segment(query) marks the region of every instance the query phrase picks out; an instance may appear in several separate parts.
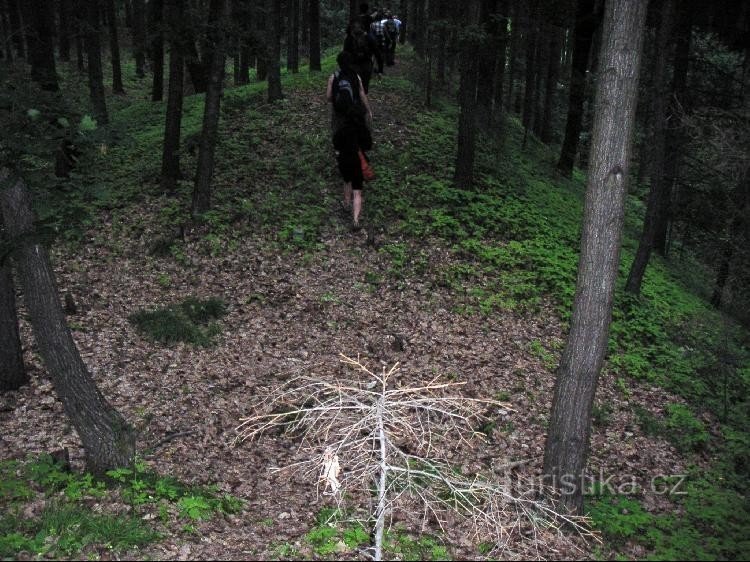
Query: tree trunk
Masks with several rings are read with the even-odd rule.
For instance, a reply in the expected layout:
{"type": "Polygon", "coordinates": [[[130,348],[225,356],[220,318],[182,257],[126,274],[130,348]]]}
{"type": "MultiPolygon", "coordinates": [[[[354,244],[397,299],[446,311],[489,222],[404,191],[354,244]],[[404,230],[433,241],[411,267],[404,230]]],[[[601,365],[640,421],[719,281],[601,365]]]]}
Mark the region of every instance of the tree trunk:
{"type": "Polygon", "coordinates": [[[114,0],[105,0],[105,5],[107,17],[107,22],[109,30],[110,48],[113,80],[112,85],[113,93],[118,94],[125,94],[122,79],[122,75],[117,25],[117,21],[114,0]]]}
{"type": "Polygon", "coordinates": [[[565,134],[557,167],[560,173],[566,177],[571,177],[576,157],[582,124],[586,87],[586,74],[593,37],[598,24],[598,16],[595,12],[595,0],[578,0],[574,32],[573,47],[567,116],[565,134]]]}
{"type": "Polygon", "coordinates": [[[408,13],[408,4],[407,0],[400,0],[399,15],[398,13],[399,18],[402,22],[401,27],[399,31],[399,43],[403,45],[406,40],[407,27],[407,23],[405,19],[408,13]]]}
{"type": "Polygon", "coordinates": [[[163,98],[164,80],[164,44],[163,21],[163,13],[164,5],[163,0],[149,0],[149,11],[148,26],[151,64],[153,73],[152,101],[161,101],[163,98]]]}
{"type": "Polygon", "coordinates": [[[300,20],[299,18],[300,4],[299,0],[287,0],[289,9],[288,18],[287,51],[287,71],[294,73],[299,72],[299,36],[300,20]]]}
{"type": "Polygon", "coordinates": [[[83,24],[85,31],[85,43],[88,62],[88,70],[90,97],[92,102],[94,115],[99,125],[108,124],[108,117],[103,79],[101,55],[99,10],[99,0],[86,0],[86,20],[83,24]]]}
{"type": "Polygon", "coordinates": [[[664,173],[664,180],[666,184],[666,192],[660,203],[654,238],[654,248],[660,254],[666,257],[668,245],[668,235],[672,212],[673,187],[678,185],[678,177],[684,151],[683,147],[685,140],[681,128],[682,112],[691,110],[687,105],[687,81],[690,59],[692,28],[692,1],[684,0],[677,3],[677,11],[676,46],[674,56],[672,87],[672,96],[669,101],[667,119],[666,151],[664,173]]]}
{"type": "Polygon", "coordinates": [[[26,55],[20,12],[18,4],[18,0],[7,0],[8,15],[10,26],[10,30],[18,58],[25,59],[26,55]]]}
{"type": "Polygon", "coordinates": [[[32,79],[39,84],[43,91],[59,91],[54,55],[54,20],[53,5],[43,0],[34,0],[30,12],[32,19],[28,24],[31,28],[27,34],[30,40],[29,47],[30,51],[31,75],[32,79]]]}
{"type": "Polygon", "coordinates": [[[506,53],[508,42],[508,16],[509,4],[508,0],[500,0],[498,7],[499,13],[499,22],[497,30],[498,37],[496,46],[497,58],[497,63],[495,71],[493,94],[493,114],[495,123],[503,123],[498,118],[503,110],[504,102],[504,90],[506,59],[506,53]]]}
{"type": "Polygon", "coordinates": [[[309,5],[310,9],[309,14],[309,71],[322,71],[321,62],[320,29],[320,0],[309,0],[309,5]]]}
{"type": "Polygon", "coordinates": [[[357,8],[358,3],[357,0],[349,0],[349,9],[348,20],[346,21],[350,22],[354,21],[357,17],[358,13],[357,8]]]}
{"type": "Polygon", "coordinates": [[[166,0],[165,8],[169,27],[169,80],[161,174],[161,188],[168,193],[175,193],[177,186],[177,181],[181,179],[180,164],[180,140],[183,98],[184,66],[182,27],[182,21],[184,10],[184,0],[166,0]]]}
{"type": "Polygon", "coordinates": [[[144,0],[133,0],[132,5],[132,23],[133,51],[135,62],[135,69],[137,78],[144,78],[145,74],[146,44],[146,20],[145,13],[146,9],[144,0]]]}
{"type": "MultiPolygon", "coordinates": [[[[459,89],[459,102],[460,110],[458,126],[458,140],[454,179],[456,187],[464,189],[470,189],[473,183],[476,137],[476,94],[478,69],[477,65],[479,49],[476,40],[472,37],[465,37],[461,50],[461,65],[459,89]]],[[[470,3],[466,6],[468,25],[476,25],[478,18],[476,1],[470,3]]]]}
{"type": "MultiPolygon", "coordinates": [[[[492,18],[496,15],[497,7],[497,0],[483,0],[481,4],[480,17],[480,24],[485,32],[485,40],[479,49],[478,74],[477,93],[476,101],[477,107],[477,123],[485,129],[490,127],[492,122],[492,105],[495,70],[497,65],[498,25],[492,18]]],[[[428,39],[428,49],[431,53],[432,41],[428,39]]]]}
{"type": "Polygon", "coordinates": [[[2,58],[7,63],[12,64],[14,60],[11,29],[8,17],[3,3],[0,3],[0,29],[2,33],[2,58]]]}
{"type": "Polygon", "coordinates": [[[742,233],[747,231],[747,225],[750,202],[750,169],[745,168],[739,183],[731,192],[731,209],[732,215],[726,237],[721,252],[721,260],[718,264],[715,284],[711,302],[714,307],[719,308],[722,303],[724,290],[728,281],[732,262],[737,248],[746,247],[747,241],[742,239],[742,233]]]}
{"type": "Polygon", "coordinates": [[[543,114],[540,135],[542,142],[549,145],[553,140],[553,113],[556,106],[556,97],[557,85],[559,80],[562,43],[562,28],[552,25],[549,31],[549,53],[543,114]]]}
{"type": "MultiPolygon", "coordinates": [[[[82,442],[87,458],[87,468],[97,476],[104,476],[106,471],[131,464],[135,453],[135,432],[123,417],[102,396],[81,357],[67,325],[60,303],[54,276],[46,248],[33,239],[33,218],[28,191],[19,179],[0,192],[0,206],[10,238],[21,240],[15,253],[24,300],[38,348],[57,393],[82,442]]],[[[3,171],[1,181],[7,180],[7,172],[3,171]]]]}
{"type": "Polygon", "coordinates": [[[607,348],[616,278],[618,271],[625,199],[638,88],[639,67],[647,0],[608,0],[605,10],[605,31],[601,58],[602,70],[597,88],[590,160],[577,284],[569,335],[561,360],[555,386],[544,458],[544,472],[549,484],[561,493],[562,507],[580,515],[583,507],[582,482],[589,448],[592,406],[598,379],[607,348]]]}
{"type": "Polygon", "coordinates": [[[256,77],[258,81],[262,81],[266,80],[268,75],[269,47],[268,39],[271,33],[269,20],[270,18],[269,2],[267,0],[256,2],[255,6],[253,22],[257,35],[265,40],[266,46],[255,47],[252,54],[255,58],[256,77]]]}
{"type": "Polygon", "coordinates": [[[522,123],[526,133],[531,129],[533,125],[535,92],[536,60],[538,52],[537,46],[539,42],[539,34],[537,30],[538,22],[536,18],[536,6],[540,0],[534,0],[528,8],[526,23],[524,27],[526,37],[525,60],[525,76],[524,97],[522,119],[522,123]]]}
{"type": "Polygon", "coordinates": [[[185,60],[185,64],[195,93],[205,93],[208,87],[209,73],[208,63],[210,63],[211,57],[211,53],[206,51],[204,41],[204,54],[202,59],[196,47],[196,41],[191,30],[184,38],[185,60]]]}
{"type": "Polygon", "coordinates": [[[193,219],[210,209],[211,199],[211,182],[213,174],[215,154],[215,148],[217,140],[225,61],[225,36],[224,28],[226,24],[225,17],[226,4],[225,0],[211,0],[209,15],[209,31],[212,42],[212,59],[210,69],[210,77],[205,102],[202,133],[201,135],[197,170],[192,203],[192,213],[193,219]]]}
{"type": "Polygon", "coordinates": [[[274,0],[266,0],[267,12],[269,16],[269,24],[266,25],[267,37],[267,47],[268,57],[267,61],[268,75],[268,101],[273,102],[283,98],[281,83],[280,63],[281,51],[281,2],[274,0]]]}
{"type": "MultiPolygon", "coordinates": [[[[10,255],[0,255],[0,392],[11,390],[16,390],[28,382],[29,378],[24,366],[22,348],[19,333],[14,284],[11,269],[10,255]]],[[[4,222],[0,212],[0,242],[10,243],[5,234],[4,222]]]]}
{"type": "Polygon", "coordinates": [[[124,9],[125,15],[125,25],[127,29],[132,29],[134,23],[133,2],[130,0],[123,0],[124,9]]]}
{"type": "Polygon", "coordinates": [[[58,34],[58,41],[59,57],[61,61],[70,62],[70,48],[71,28],[70,5],[69,0],[58,0],[58,15],[59,19],[58,34]]]}
{"type": "Polygon", "coordinates": [[[512,110],[516,113],[520,112],[520,107],[519,103],[520,97],[517,91],[516,85],[520,64],[520,55],[522,46],[523,8],[519,4],[519,0],[512,0],[511,11],[511,26],[509,74],[508,92],[506,98],[506,111],[510,113],[512,110]]]}
{"type": "Polygon", "coordinates": [[[672,31],[675,0],[663,0],[660,11],[660,18],[654,55],[652,107],[650,112],[652,128],[651,137],[648,142],[651,157],[650,178],[650,186],[643,226],[637,251],[626,282],[625,290],[636,295],[640,293],[642,281],[651,255],[659,217],[659,211],[663,206],[662,199],[668,196],[669,191],[664,177],[667,115],[667,104],[673,93],[667,90],[668,76],[667,58],[672,31]]]}

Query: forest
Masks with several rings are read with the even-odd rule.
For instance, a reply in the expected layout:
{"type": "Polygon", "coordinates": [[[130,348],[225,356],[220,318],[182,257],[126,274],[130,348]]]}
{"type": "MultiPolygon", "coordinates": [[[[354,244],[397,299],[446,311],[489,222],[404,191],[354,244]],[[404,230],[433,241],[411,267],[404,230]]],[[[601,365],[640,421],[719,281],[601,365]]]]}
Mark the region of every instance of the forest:
{"type": "Polygon", "coordinates": [[[468,560],[549,559],[747,560],[750,553],[750,2],[745,0],[164,0],[0,0],[0,560],[468,560]]]}

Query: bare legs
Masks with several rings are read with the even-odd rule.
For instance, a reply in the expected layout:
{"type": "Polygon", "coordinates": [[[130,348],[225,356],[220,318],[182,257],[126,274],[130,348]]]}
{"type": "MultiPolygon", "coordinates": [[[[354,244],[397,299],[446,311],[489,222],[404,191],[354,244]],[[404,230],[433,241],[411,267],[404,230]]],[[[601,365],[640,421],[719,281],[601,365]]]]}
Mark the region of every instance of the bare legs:
{"type": "Polygon", "coordinates": [[[355,227],[359,227],[359,218],[362,206],[362,190],[353,190],[353,222],[355,227]]]}
{"type": "Polygon", "coordinates": [[[343,198],[344,208],[348,209],[352,206],[352,186],[351,182],[344,183],[343,198]]]}

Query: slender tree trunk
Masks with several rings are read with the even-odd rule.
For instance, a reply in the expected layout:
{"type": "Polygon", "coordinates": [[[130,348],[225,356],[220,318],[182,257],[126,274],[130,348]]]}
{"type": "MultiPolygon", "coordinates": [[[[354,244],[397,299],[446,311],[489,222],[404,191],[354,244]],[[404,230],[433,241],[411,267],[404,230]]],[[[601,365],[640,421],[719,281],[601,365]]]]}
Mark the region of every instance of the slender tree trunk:
{"type": "Polygon", "coordinates": [[[195,93],[202,93],[206,92],[208,86],[209,74],[208,64],[211,59],[211,53],[206,51],[208,50],[204,41],[204,54],[202,59],[196,47],[195,39],[191,31],[184,39],[185,51],[185,64],[195,93]]]}
{"type": "Polygon", "coordinates": [[[166,0],[166,13],[169,26],[169,80],[161,174],[161,188],[168,193],[176,192],[177,182],[181,177],[180,166],[180,138],[183,100],[184,64],[184,38],[181,34],[183,30],[184,0],[166,0]]]}
{"type": "Polygon", "coordinates": [[[24,0],[19,0],[19,9],[21,20],[21,32],[25,44],[26,62],[31,64],[33,35],[34,21],[34,10],[30,1],[24,0]]]}
{"type": "MultiPolygon", "coordinates": [[[[16,390],[28,382],[29,378],[24,366],[22,348],[19,332],[15,293],[15,288],[12,277],[10,255],[0,255],[0,392],[11,390],[16,390]]],[[[9,243],[7,238],[1,212],[0,215],[0,242],[9,243]]]]}
{"type": "Polygon", "coordinates": [[[132,29],[134,22],[134,15],[133,0],[123,0],[123,3],[125,15],[125,25],[127,29],[132,29]]]}
{"type": "Polygon", "coordinates": [[[659,209],[663,207],[662,199],[668,195],[668,187],[664,179],[667,114],[667,103],[672,94],[667,88],[668,79],[667,75],[668,69],[667,63],[668,49],[672,32],[675,0],[663,0],[660,11],[660,18],[656,40],[655,59],[653,74],[653,98],[651,112],[652,131],[649,143],[651,158],[650,188],[644,222],[637,251],[626,282],[625,290],[636,295],[640,293],[642,281],[651,255],[659,217],[659,209]]]}
{"type": "Polygon", "coordinates": [[[26,53],[24,43],[24,36],[22,28],[21,17],[18,2],[20,0],[6,0],[7,2],[8,14],[12,39],[16,50],[17,58],[26,59],[26,53]]]}
{"type": "Polygon", "coordinates": [[[151,63],[153,74],[152,97],[152,101],[160,101],[163,99],[164,79],[164,47],[163,14],[164,4],[163,0],[149,0],[149,15],[148,22],[150,53],[151,63]]]}
{"type": "MultiPolygon", "coordinates": [[[[46,248],[33,239],[33,217],[28,193],[21,180],[15,180],[10,187],[0,191],[0,206],[10,238],[21,240],[15,254],[24,300],[38,348],[57,393],[82,442],[86,454],[88,469],[98,476],[104,476],[106,471],[131,464],[135,453],[135,432],[127,422],[107,401],[100,392],[81,358],[66,322],[60,303],[54,276],[46,248]]],[[[1,183],[7,180],[7,171],[2,171],[1,183]]]]}
{"type": "Polygon", "coordinates": [[[538,51],[537,47],[539,34],[537,31],[536,6],[539,0],[534,0],[528,8],[529,12],[527,23],[524,27],[526,34],[525,80],[523,110],[522,119],[522,123],[527,133],[533,126],[535,93],[536,59],[538,51]]]}
{"type": "Polygon", "coordinates": [[[85,31],[85,43],[88,62],[89,90],[95,118],[100,125],[108,124],[108,117],[103,79],[101,55],[99,8],[99,0],[86,0],[86,20],[83,24],[85,31]]]}
{"type": "Polygon", "coordinates": [[[281,3],[276,0],[266,0],[270,23],[266,27],[267,32],[268,72],[268,101],[273,102],[282,99],[283,95],[281,85],[280,61],[281,55],[281,3]]]}
{"type": "Polygon", "coordinates": [[[14,60],[12,40],[12,33],[10,27],[10,25],[4,4],[0,1],[0,28],[2,35],[2,57],[5,62],[12,64],[14,60]]]}
{"type": "Polygon", "coordinates": [[[399,31],[399,44],[405,44],[407,32],[407,23],[405,19],[408,13],[408,0],[400,0],[399,15],[398,13],[399,18],[402,22],[401,27],[399,31]]]}
{"type": "MultiPolygon", "coordinates": [[[[490,128],[492,121],[492,107],[494,79],[497,64],[498,28],[497,23],[491,18],[496,16],[497,8],[497,0],[485,0],[481,2],[480,17],[480,22],[486,34],[483,44],[479,49],[479,58],[477,71],[479,79],[477,85],[477,123],[485,129],[490,128]]],[[[432,41],[428,41],[430,51],[432,41]]]]}
{"type": "Polygon", "coordinates": [[[321,71],[320,23],[320,0],[309,0],[309,5],[310,9],[309,14],[309,71],[321,71]]]}
{"type": "Polygon", "coordinates": [[[618,273],[625,199],[638,88],[639,68],[647,0],[608,0],[605,9],[605,32],[601,60],[602,66],[596,96],[592,143],[578,274],[570,331],[557,374],[544,458],[544,473],[550,484],[560,491],[562,507],[580,515],[583,507],[582,481],[589,449],[592,406],[598,378],[606,354],[616,278],[618,273]]]}
{"type": "MultiPolygon", "coordinates": [[[[455,186],[464,189],[470,189],[473,183],[477,123],[476,114],[476,107],[477,67],[479,48],[475,39],[467,37],[461,49],[461,65],[459,91],[459,100],[460,110],[458,128],[458,140],[454,179],[455,186]]],[[[468,21],[469,25],[476,24],[478,20],[478,10],[475,1],[466,6],[468,21]]]]}
{"type": "Polygon", "coordinates": [[[497,62],[494,79],[493,100],[493,114],[495,123],[502,123],[502,120],[497,118],[502,114],[504,104],[504,85],[506,73],[505,69],[507,61],[506,58],[506,53],[508,42],[508,22],[509,4],[508,0],[500,0],[498,7],[499,15],[497,50],[497,62]]]}
{"type": "Polygon", "coordinates": [[[58,41],[59,57],[61,61],[70,62],[70,48],[71,28],[70,5],[69,0],[58,0],[58,16],[59,20],[58,33],[58,41]]]}
{"type": "Polygon", "coordinates": [[[109,32],[113,82],[112,85],[113,93],[118,94],[125,94],[122,80],[122,75],[119,44],[117,26],[117,21],[114,0],[105,0],[105,5],[109,32]]]}
{"type": "Polygon", "coordinates": [[[562,43],[562,28],[555,26],[551,26],[550,30],[549,45],[549,57],[546,82],[546,87],[544,99],[544,107],[540,137],[543,143],[550,144],[553,139],[553,113],[556,106],[556,97],[557,85],[559,80],[562,43]]]}
{"type": "Polygon", "coordinates": [[[739,183],[731,193],[731,199],[732,215],[727,234],[720,253],[721,257],[717,268],[716,279],[711,304],[718,309],[722,303],[724,291],[729,279],[732,262],[736,253],[736,249],[747,245],[747,241],[743,240],[742,233],[748,231],[747,226],[750,203],[750,169],[745,168],[739,183]]]}
{"type": "Polygon", "coordinates": [[[349,9],[348,22],[352,22],[353,21],[357,18],[358,12],[357,8],[358,4],[358,0],[349,0],[349,9]]]}
{"type": "Polygon", "coordinates": [[[269,57],[269,37],[271,33],[270,12],[268,0],[264,0],[258,2],[255,6],[253,22],[258,37],[264,38],[267,45],[254,48],[252,54],[255,58],[256,77],[258,81],[263,81],[267,79],[268,75],[269,57]]]}
{"type": "Polygon", "coordinates": [[[32,28],[27,35],[30,40],[29,47],[30,51],[31,73],[32,79],[40,85],[43,90],[50,91],[59,91],[54,55],[54,37],[55,33],[53,5],[43,0],[32,0],[33,5],[29,13],[33,19],[28,23],[32,28]]]}
{"type": "Polygon", "coordinates": [[[200,144],[197,170],[192,203],[192,213],[193,219],[210,209],[211,199],[211,183],[213,174],[215,155],[215,148],[217,140],[225,61],[225,39],[224,35],[226,0],[211,0],[209,14],[209,32],[212,39],[212,59],[210,69],[210,78],[206,95],[202,131],[200,144]]]}
{"type": "Polygon", "coordinates": [[[676,34],[676,45],[673,64],[672,95],[669,101],[667,119],[666,151],[664,173],[665,195],[660,201],[654,237],[654,249],[663,256],[667,256],[669,226],[672,219],[672,199],[678,195],[672,193],[678,184],[678,177],[684,151],[683,147],[685,142],[681,127],[682,113],[691,109],[687,105],[687,81],[689,66],[691,46],[693,8],[691,0],[683,0],[677,3],[676,34]]]}
{"type": "Polygon", "coordinates": [[[146,8],[144,0],[133,0],[132,5],[132,21],[133,53],[134,55],[136,76],[139,78],[145,78],[146,46],[146,8]]]}
{"type": "Polygon", "coordinates": [[[300,9],[300,4],[299,0],[287,0],[289,9],[288,16],[287,51],[287,68],[289,72],[295,73],[299,72],[299,45],[300,23],[299,15],[300,9]]]}
{"type": "Polygon", "coordinates": [[[571,177],[576,156],[582,124],[586,87],[586,71],[594,33],[598,25],[598,19],[594,10],[594,0],[578,0],[573,42],[573,48],[566,128],[560,157],[557,164],[557,168],[564,177],[571,177]]]}

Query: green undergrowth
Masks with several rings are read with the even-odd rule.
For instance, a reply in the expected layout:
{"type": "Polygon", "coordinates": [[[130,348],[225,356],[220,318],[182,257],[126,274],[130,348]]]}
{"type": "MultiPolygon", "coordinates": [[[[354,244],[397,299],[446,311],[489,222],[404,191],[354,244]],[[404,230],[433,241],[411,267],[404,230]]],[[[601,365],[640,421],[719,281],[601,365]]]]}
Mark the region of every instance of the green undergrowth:
{"type": "Polygon", "coordinates": [[[133,467],[109,471],[107,483],[96,479],[90,474],[73,472],[55,461],[48,454],[21,460],[0,460],[0,559],[44,559],[51,558],[94,559],[116,557],[138,558],[138,549],[159,539],[167,533],[174,534],[195,530],[196,522],[221,514],[238,512],[242,507],[241,501],[210,486],[188,486],[169,476],[161,476],[149,470],[143,462],[137,460],[133,467]]]}
{"type": "Polygon", "coordinates": [[[192,297],[188,297],[179,303],[161,307],[151,310],[141,310],[133,313],[129,316],[129,320],[141,334],[153,341],[167,345],[183,342],[199,346],[210,346],[221,331],[215,320],[220,318],[226,314],[226,305],[221,299],[211,298],[203,300],[192,297]]]}

